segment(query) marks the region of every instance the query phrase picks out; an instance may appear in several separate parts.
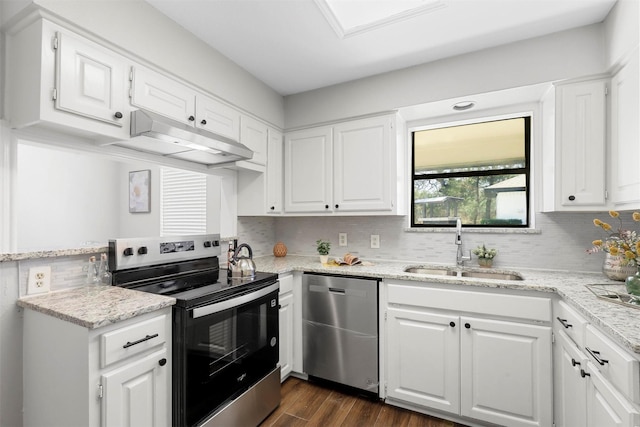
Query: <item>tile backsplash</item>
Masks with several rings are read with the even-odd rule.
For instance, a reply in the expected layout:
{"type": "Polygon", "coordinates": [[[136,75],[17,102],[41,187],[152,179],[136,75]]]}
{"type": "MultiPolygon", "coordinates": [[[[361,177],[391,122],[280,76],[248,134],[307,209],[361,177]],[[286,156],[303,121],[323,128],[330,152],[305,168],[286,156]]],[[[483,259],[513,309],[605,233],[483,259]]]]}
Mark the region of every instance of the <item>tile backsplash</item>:
{"type": "MultiPolygon", "coordinates": [[[[328,217],[240,217],[238,221],[239,241],[251,244],[255,256],[271,255],[274,244],[278,241],[285,243],[289,254],[306,255],[315,255],[315,240],[320,239],[332,241],[331,256],[340,256],[347,252],[357,252],[361,258],[372,260],[399,260],[414,262],[454,263],[456,252],[454,241],[454,230],[418,232],[407,231],[407,217],[379,216],[328,217]],[[370,234],[380,235],[380,249],[370,249],[370,234]],[[338,233],[347,233],[348,247],[338,247],[338,233]]],[[[609,215],[605,213],[537,213],[535,231],[498,233],[485,230],[463,230],[463,248],[467,251],[483,243],[499,251],[494,263],[494,267],[517,267],[588,271],[601,271],[604,254],[586,254],[594,239],[601,237],[592,222],[595,216],[605,220],[609,215]]]]}

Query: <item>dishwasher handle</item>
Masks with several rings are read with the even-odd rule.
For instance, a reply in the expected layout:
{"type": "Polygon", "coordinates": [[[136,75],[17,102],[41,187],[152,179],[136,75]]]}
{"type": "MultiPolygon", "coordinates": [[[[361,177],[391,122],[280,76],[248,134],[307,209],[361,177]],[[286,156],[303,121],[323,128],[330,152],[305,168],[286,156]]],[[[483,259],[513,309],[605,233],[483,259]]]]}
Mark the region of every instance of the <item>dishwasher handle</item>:
{"type": "Polygon", "coordinates": [[[341,288],[339,288],[329,287],[329,292],[331,293],[338,294],[342,294],[342,295],[346,294],[346,290],[341,288]]]}

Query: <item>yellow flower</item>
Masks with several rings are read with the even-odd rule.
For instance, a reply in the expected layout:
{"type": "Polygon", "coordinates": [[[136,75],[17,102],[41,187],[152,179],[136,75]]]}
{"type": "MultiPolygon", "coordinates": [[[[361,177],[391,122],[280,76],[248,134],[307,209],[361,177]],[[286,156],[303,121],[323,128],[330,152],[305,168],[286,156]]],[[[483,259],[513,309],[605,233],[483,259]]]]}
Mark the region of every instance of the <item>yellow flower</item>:
{"type": "Polygon", "coordinates": [[[609,215],[613,218],[617,218],[619,217],[619,213],[616,211],[612,211],[614,210],[610,211],[609,210],[609,215]]]}
{"type": "Polygon", "coordinates": [[[603,222],[601,225],[602,228],[606,231],[608,231],[612,229],[611,225],[608,224],[603,222]]]}
{"type": "Polygon", "coordinates": [[[619,253],[619,251],[617,247],[613,246],[609,246],[609,253],[613,256],[617,256],[619,253]]]}
{"type": "Polygon", "coordinates": [[[602,246],[603,242],[604,241],[597,239],[599,240],[595,240],[591,243],[595,246],[599,246],[598,247],[602,246]]]}
{"type": "Polygon", "coordinates": [[[640,241],[639,239],[636,243],[635,248],[636,248],[636,252],[639,256],[640,254],[640,241]]]}
{"type": "Polygon", "coordinates": [[[602,221],[596,218],[596,219],[593,220],[594,225],[598,227],[602,225],[602,221]]]}
{"type": "Polygon", "coordinates": [[[626,251],[625,254],[625,258],[628,260],[634,259],[635,258],[635,254],[631,251],[626,251]]]}
{"type": "Polygon", "coordinates": [[[640,212],[634,212],[632,215],[633,220],[638,222],[639,220],[640,222],[640,212]]]}

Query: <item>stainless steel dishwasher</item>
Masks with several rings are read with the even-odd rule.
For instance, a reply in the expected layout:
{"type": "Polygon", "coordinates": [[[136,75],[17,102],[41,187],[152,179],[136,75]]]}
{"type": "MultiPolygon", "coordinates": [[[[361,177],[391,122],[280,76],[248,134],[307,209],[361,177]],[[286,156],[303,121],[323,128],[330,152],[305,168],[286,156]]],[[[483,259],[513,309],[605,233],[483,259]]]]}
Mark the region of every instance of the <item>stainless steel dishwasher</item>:
{"type": "Polygon", "coordinates": [[[377,395],[379,386],[378,349],[378,279],[346,277],[342,276],[305,273],[303,277],[302,298],[303,334],[303,369],[309,376],[339,383],[377,395]]]}

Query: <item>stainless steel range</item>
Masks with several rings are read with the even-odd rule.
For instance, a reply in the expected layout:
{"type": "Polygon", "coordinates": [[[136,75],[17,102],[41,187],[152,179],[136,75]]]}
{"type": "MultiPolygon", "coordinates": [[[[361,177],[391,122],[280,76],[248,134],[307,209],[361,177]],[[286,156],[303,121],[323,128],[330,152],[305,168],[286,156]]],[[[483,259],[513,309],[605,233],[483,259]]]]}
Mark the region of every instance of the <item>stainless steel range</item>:
{"type": "Polygon", "coordinates": [[[217,234],[158,238],[115,239],[109,241],[109,267],[113,275],[113,285],[174,297],[177,301],[173,311],[172,373],[173,383],[173,426],[256,426],[280,404],[280,383],[278,321],[278,284],[276,274],[257,272],[253,278],[227,278],[227,271],[219,269],[220,242],[217,234]]]}

